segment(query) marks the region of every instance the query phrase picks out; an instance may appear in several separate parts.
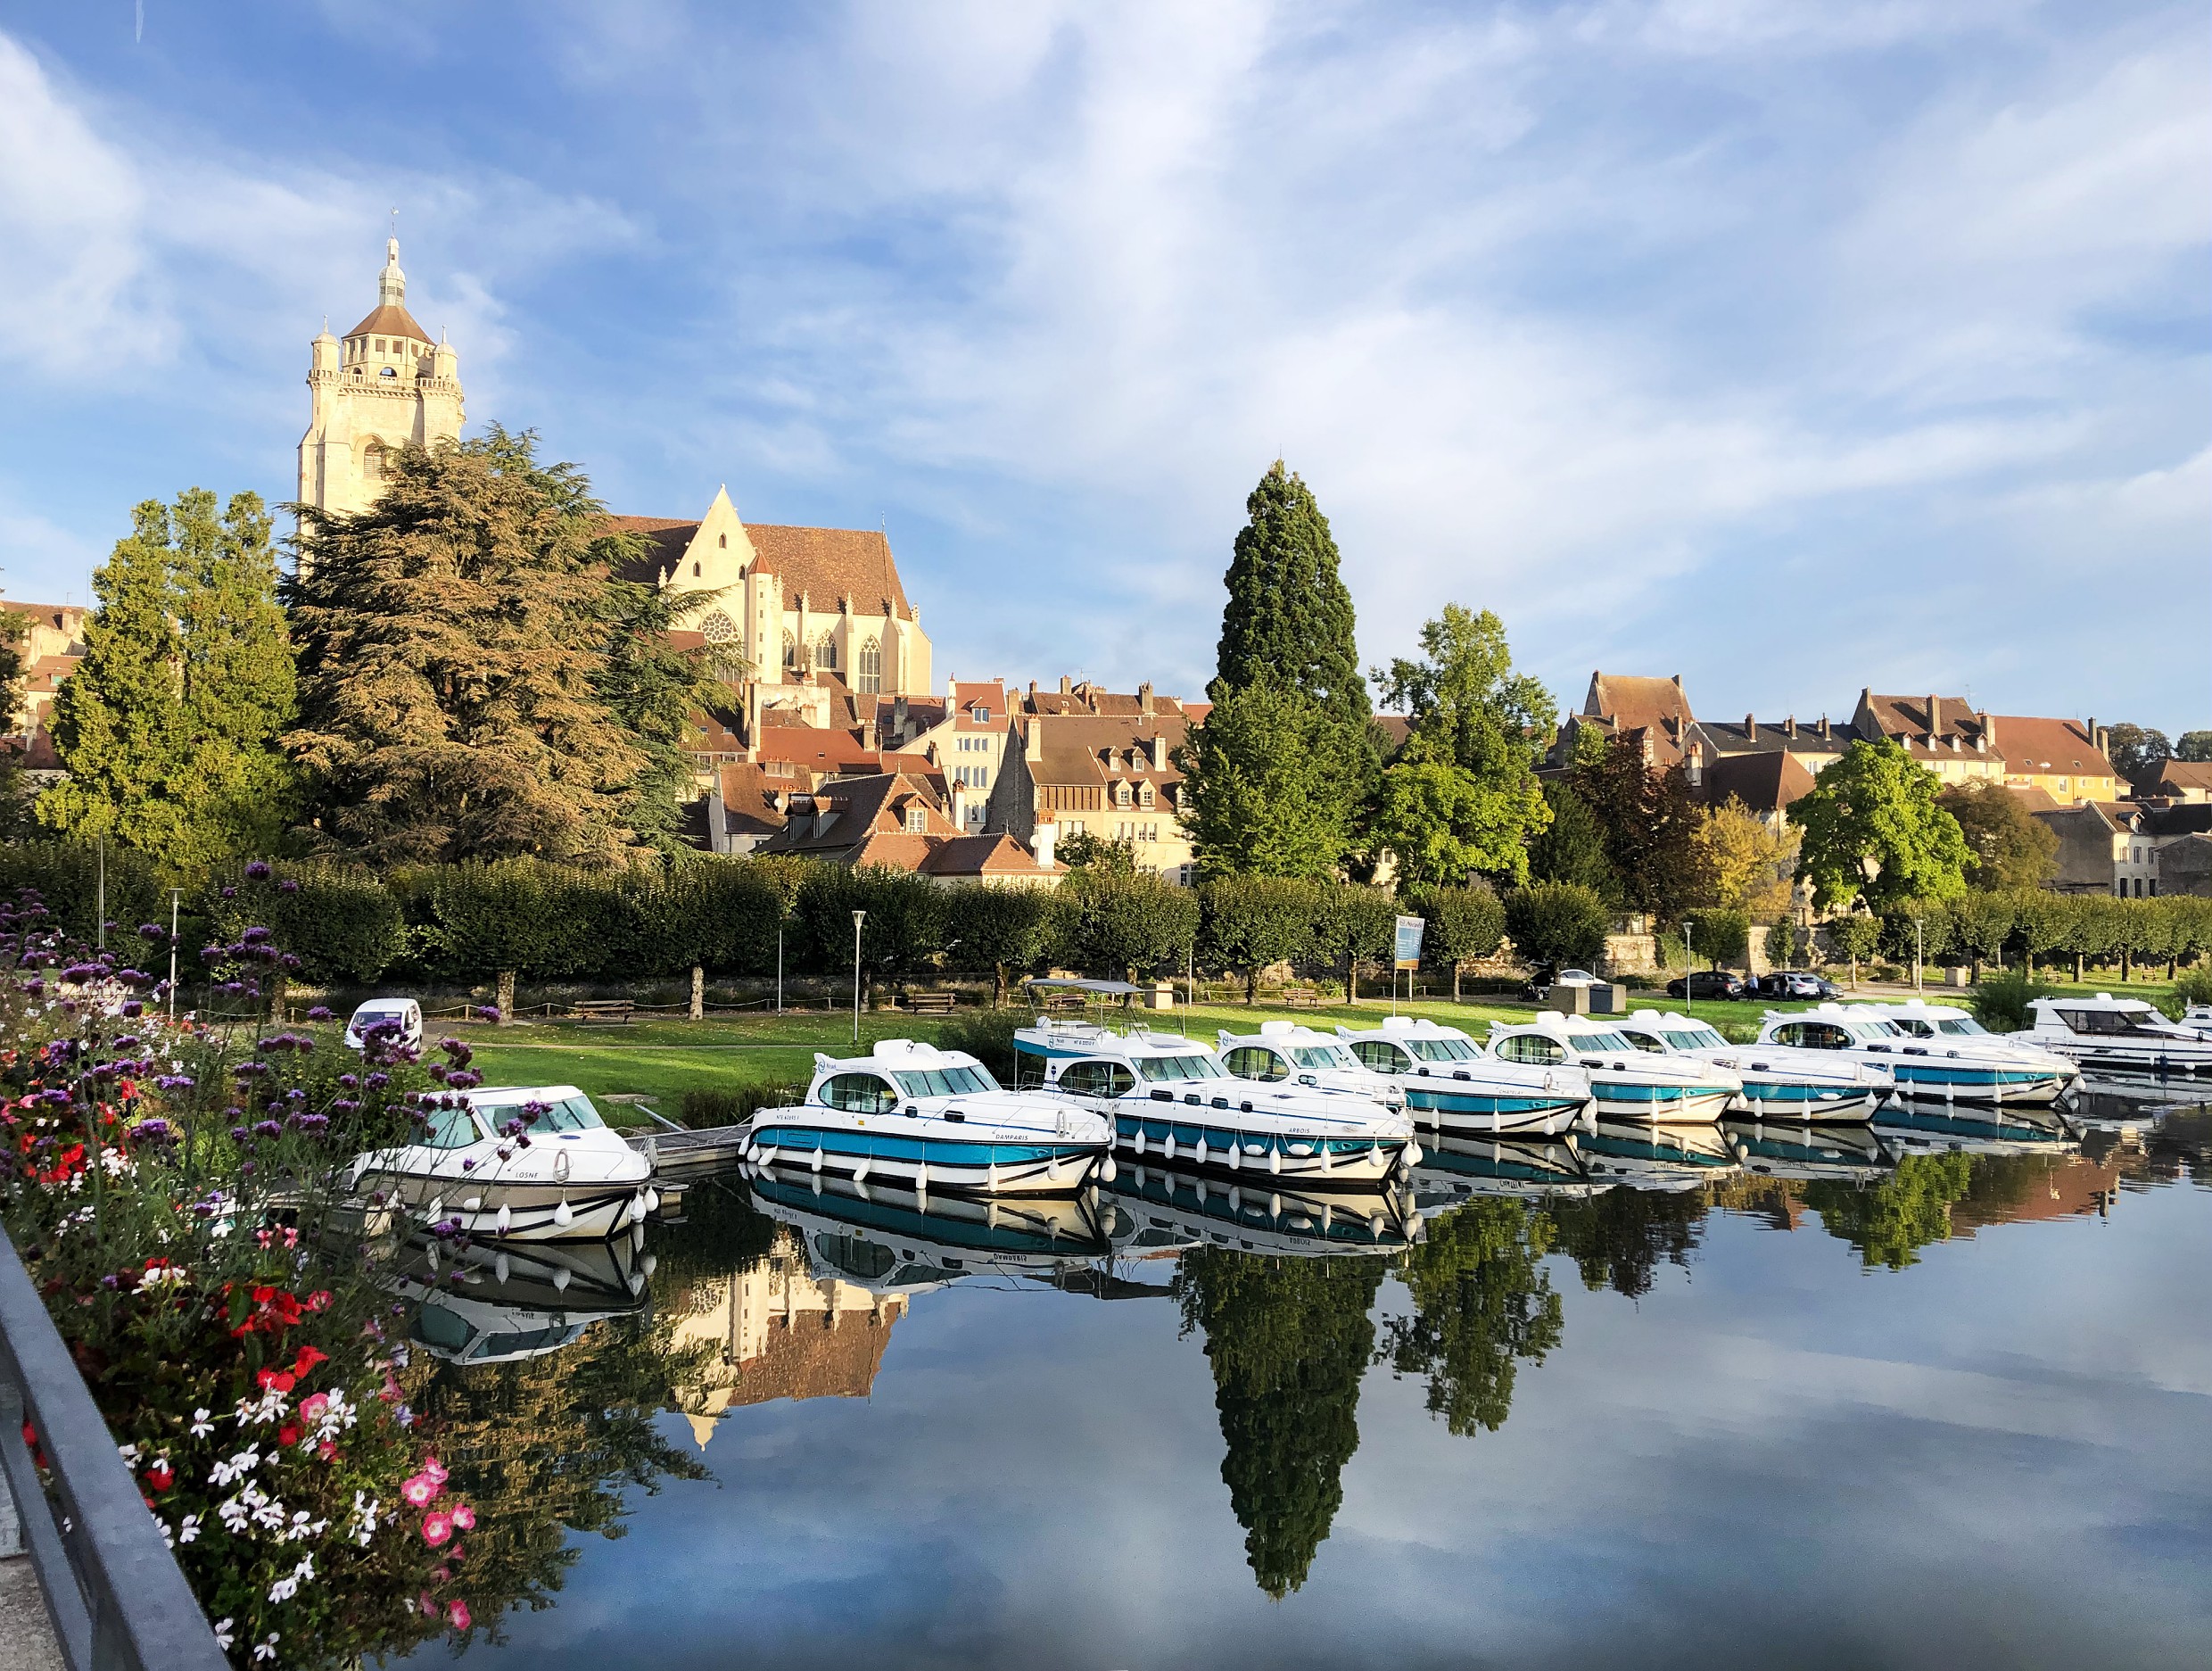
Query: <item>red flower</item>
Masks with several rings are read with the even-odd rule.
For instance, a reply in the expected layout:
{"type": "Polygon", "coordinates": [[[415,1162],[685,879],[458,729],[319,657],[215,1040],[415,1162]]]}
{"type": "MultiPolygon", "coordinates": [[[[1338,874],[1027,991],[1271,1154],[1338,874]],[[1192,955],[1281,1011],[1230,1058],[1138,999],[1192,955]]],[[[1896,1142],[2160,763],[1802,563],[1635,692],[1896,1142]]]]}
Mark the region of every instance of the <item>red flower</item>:
{"type": "Polygon", "coordinates": [[[318,1446],[318,1457],[326,1462],[334,1460],[337,1454],[337,1447],[334,1441],[325,1440],[318,1446]]]}
{"type": "Polygon", "coordinates": [[[263,1368],[257,1375],[258,1385],[265,1390],[272,1389],[281,1393],[290,1393],[295,1385],[294,1377],[290,1373],[263,1368]]]}
{"type": "Polygon", "coordinates": [[[287,1448],[296,1444],[301,1436],[301,1428],[296,1424],[286,1424],[280,1427],[277,1436],[279,1445],[287,1448]]]}
{"type": "Polygon", "coordinates": [[[311,1344],[300,1347],[292,1369],[295,1377],[305,1377],[318,1365],[328,1361],[328,1355],[311,1344]]]}
{"type": "Polygon", "coordinates": [[[319,1290],[312,1293],[308,1296],[306,1303],[310,1310],[318,1311],[326,1309],[332,1303],[333,1296],[330,1291],[319,1290]]]}
{"type": "Polygon", "coordinates": [[[422,1526],[422,1535],[426,1543],[434,1547],[450,1541],[453,1532],[452,1517],[444,1510],[433,1510],[425,1516],[422,1526]]]}
{"type": "Polygon", "coordinates": [[[171,1488],[174,1483],[174,1473],[167,1460],[157,1460],[148,1469],[145,1477],[148,1484],[155,1493],[163,1493],[171,1488]]]}

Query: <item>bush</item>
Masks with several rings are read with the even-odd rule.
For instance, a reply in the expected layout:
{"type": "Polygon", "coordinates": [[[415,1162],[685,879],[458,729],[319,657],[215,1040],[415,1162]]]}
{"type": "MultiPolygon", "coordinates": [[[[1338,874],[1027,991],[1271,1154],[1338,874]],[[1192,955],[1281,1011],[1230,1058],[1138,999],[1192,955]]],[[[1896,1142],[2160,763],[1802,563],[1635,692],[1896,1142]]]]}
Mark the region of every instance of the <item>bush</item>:
{"type": "Polygon", "coordinates": [[[1071,874],[1053,897],[1052,938],[1061,957],[1087,972],[1119,979],[1137,979],[1180,960],[1199,929],[1200,906],[1195,894],[1151,873],[1129,874],[1087,870],[1071,874]]]}
{"type": "Polygon", "coordinates": [[[1254,998],[1259,972],[1271,964],[1301,960],[1312,953],[1317,921],[1322,912],[1321,889],[1312,882],[1298,879],[1257,876],[1225,876],[1208,882],[1201,890],[1201,955],[1212,967],[1244,974],[1247,1003],[1254,998]]]}
{"type": "Polygon", "coordinates": [[[2212,968],[2200,967],[2182,972],[2175,980],[2170,1000],[2163,1006],[2169,1016],[2177,1020],[2189,1005],[2212,1005],[2212,968]]]}
{"type": "Polygon", "coordinates": [[[940,1027],[936,1042],[943,1049],[965,1053],[976,1057],[1002,1086],[1012,1087],[1016,1078],[1015,1030],[1031,1022],[1020,1010],[974,1011],[957,1013],[940,1027]]]}
{"type": "Polygon", "coordinates": [[[2024,971],[2016,970],[1985,979],[1975,987],[1970,1002],[1977,1020],[1992,1033],[2004,1033],[2025,1030],[2034,1023],[2028,1005],[2038,998],[2054,996],[2055,989],[2029,980],[2024,971]]]}
{"type": "Polygon", "coordinates": [[[1611,919],[1603,899],[1595,890],[1579,884],[1538,882],[1509,893],[1504,902],[1506,927],[1518,955],[1524,962],[1550,967],[1594,965],[1602,955],[1611,919]]]}
{"type": "Polygon", "coordinates": [[[1750,921],[1748,914],[1740,910],[1716,907],[1694,910],[1684,913],[1684,922],[1689,931],[1691,954],[1700,961],[1713,965],[1743,964],[1748,959],[1750,921]]]}
{"type": "Polygon", "coordinates": [[[1426,922],[1423,943],[1423,962],[1432,970],[1449,970],[1455,1000],[1460,996],[1462,964],[1492,955],[1497,951],[1505,931],[1504,905],[1486,883],[1459,887],[1440,886],[1415,890],[1407,902],[1426,922]]]}
{"type": "MultiPolygon", "coordinates": [[[[26,888],[36,892],[62,933],[88,941],[96,939],[101,859],[95,844],[72,841],[35,841],[0,848],[0,898],[12,899],[26,888]]],[[[105,857],[106,915],[126,932],[144,922],[169,922],[169,904],[164,878],[145,854],[109,842],[105,857]]]]}
{"type": "Polygon", "coordinates": [[[371,985],[407,950],[408,932],[399,900],[384,883],[366,870],[337,864],[276,865],[274,887],[244,888],[240,872],[231,872],[205,889],[201,906],[215,939],[232,940],[255,922],[271,928],[280,944],[297,949],[302,977],[316,985],[371,985]]]}
{"type": "Polygon", "coordinates": [[[804,1100],[808,1084],[748,1083],[732,1087],[694,1088],[684,1091],[681,1106],[681,1122],[694,1129],[739,1124],[749,1121],[759,1109],[791,1106],[804,1100]]]}

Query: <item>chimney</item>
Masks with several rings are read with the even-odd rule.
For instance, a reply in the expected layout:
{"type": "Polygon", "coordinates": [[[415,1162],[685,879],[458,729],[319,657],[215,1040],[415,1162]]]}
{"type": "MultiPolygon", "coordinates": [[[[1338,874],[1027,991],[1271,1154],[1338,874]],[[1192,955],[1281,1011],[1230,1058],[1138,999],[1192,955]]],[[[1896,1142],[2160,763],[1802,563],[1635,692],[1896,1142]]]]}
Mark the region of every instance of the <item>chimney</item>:
{"type": "Polygon", "coordinates": [[[1784,727],[1784,732],[1787,737],[1795,740],[1798,735],[1798,727],[1793,713],[1787,717],[1784,727]]]}
{"type": "Polygon", "coordinates": [[[1832,735],[1830,721],[1824,713],[1819,723],[1819,735],[1824,740],[1831,740],[1832,735]]]}
{"type": "Polygon", "coordinates": [[[1167,740],[1164,735],[1156,733],[1150,740],[1151,766],[1154,771],[1166,771],[1168,765],[1167,740]]]}
{"type": "Polygon", "coordinates": [[[1154,686],[1148,681],[1140,684],[1138,691],[1140,713],[1149,717],[1154,711],[1154,686]]]}
{"type": "Polygon", "coordinates": [[[957,832],[965,833],[967,830],[967,806],[970,791],[969,784],[955,777],[948,786],[949,810],[947,814],[957,832]]]}
{"type": "Polygon", "coordinates": [[[1940,699],[1937,696],[1931,694],[1926,697],[1928,731],[1931,748],[1942,729],[1940,716],[1940,699]]]}
{"type": "Polygon", "coordinates": [[[1688,754],[1688,782],[1692,788],[1701,786],[1704,758],[1703,741],[1695,740],[1690,743],[1688,754]]]}
{"type": "Polygon", "coordinates": [[[1746,714],[1745,729],[1747,743],[1756,744],[1757,737],[1757,724],[1754,715],[1746,714]]]}
{"type": "Polygon", "coordinates": [[[1998,740],[1993,716],[1983,715],[1983,733],[1992,749],[1998,746],[1998,740]]]}
{"type": "Polygon", "coordinates": [[[1025,759],[1031,762],[1042,764],[1042,725],[1040,717],[1031,716],[1027,723],[1025,732],[1025,759]]]}
{"type": "Polygon", "coordinates": [[[1073,688],[1073,682],[1069,675],[1064,674],[1060,677],[1059,687],[1061,694],[1071,694],[1073,688]]]}
{"type": "Polygon", "coordinates": [[[1040,868],[1050,869],[1055,864],[1054,851],[1057,835],[1057,823],[1048,817],[1036,824],[1031,840],[1031,847],[1040,868]]]}

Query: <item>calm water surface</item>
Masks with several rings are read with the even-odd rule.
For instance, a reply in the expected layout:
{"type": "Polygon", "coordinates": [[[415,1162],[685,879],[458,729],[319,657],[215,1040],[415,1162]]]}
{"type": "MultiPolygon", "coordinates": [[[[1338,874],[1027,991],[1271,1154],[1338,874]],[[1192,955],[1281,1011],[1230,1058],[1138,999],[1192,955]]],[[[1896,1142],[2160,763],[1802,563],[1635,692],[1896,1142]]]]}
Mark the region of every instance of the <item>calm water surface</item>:
{"type": "Polygon", "coordinates": [[[1416,1218],[1371,1220],[1365,1204],[1239,1201],[1156,1174],[1090,1218],[974,1220],[734,1179],[694,1189],[684,1221],[607,1253],[489,1260],[426,1321],[421,1406],[485,1518],[466,1559],[482,1588],[469,1669],[732,1666],[1096,1668],[1785,1664],[1813,1667],[2203,1666],[2212,1655],[2212,1113],[2047,1137],[1899,1130],[1801,1148],[1745,1128],[1722,1153],[1656,1154],[1604,1133],[1583,1154],[1475,1150],[1424,1171],[1416,1218]]]}

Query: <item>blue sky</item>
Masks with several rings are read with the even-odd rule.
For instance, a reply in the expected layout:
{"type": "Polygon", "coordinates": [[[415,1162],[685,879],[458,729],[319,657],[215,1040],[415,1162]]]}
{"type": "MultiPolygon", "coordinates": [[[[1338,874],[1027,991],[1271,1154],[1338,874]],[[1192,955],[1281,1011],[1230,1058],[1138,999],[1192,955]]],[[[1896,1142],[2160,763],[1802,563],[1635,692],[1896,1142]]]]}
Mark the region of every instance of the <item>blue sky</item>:
{"type": "Polygon", "coordinates": [[[78,599],[135,500],[193,485],[289,493],[310,336],[368,310],[389,208],[398,205],[412,310],[458,346],[472,422],[536,427],[622,511],[696,516],[723,482],[750,519],[887,528],[945,673],[1051,681],[1065,671],[1193,693],[1210,671],[1228,550],[1250,485],[1279,451],[1311,483],[1336,529],[1370,662],[1407,651],[1420,622],[1449,600],[1498,609],[1522,659],[1574,706],[1591,669],[1683,675],[1701,715],[1847,713],[1860,687],[1965,693],[1992,709],[2212,726],[2212,110],[2202,6],[1977,0],[1600,0],[1572,5],[734,4],[201,0],[126,0],[0,4],[0,581],[14,600],[78,599]]]}

